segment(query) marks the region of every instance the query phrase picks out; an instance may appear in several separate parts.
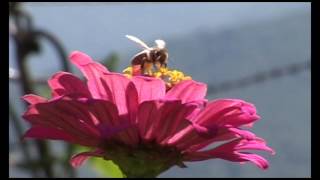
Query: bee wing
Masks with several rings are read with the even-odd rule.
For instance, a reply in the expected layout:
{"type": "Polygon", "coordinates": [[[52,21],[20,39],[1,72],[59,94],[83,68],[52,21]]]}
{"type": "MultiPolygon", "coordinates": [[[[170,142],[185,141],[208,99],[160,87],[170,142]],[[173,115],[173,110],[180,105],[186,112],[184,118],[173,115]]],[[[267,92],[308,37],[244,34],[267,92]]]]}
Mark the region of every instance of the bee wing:
{"type": "Polygon", "coordinates": [[[158,48],[162,49],[165,48],[165,44],[166,45],[165,41],[161,40],[155,40],[155,42],[158,48]]]}
{"type": "Polygon", "coordinates": [[[150,47],[149,47],[141,40],[134,36],[128,35],[126,35],[127,38],[135,42],[141,46],[142,48],[146,49],[150,49],[150,47]]]}

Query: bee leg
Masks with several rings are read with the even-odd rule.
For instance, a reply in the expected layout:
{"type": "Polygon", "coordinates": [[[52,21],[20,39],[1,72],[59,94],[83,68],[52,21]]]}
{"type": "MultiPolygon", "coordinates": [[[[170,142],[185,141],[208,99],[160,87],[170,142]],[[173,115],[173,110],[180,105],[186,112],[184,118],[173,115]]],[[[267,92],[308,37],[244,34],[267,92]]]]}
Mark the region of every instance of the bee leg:
{"type": "Polygon", "coordinates": [[[161,64],[159,61],[156,61],[154,64],[156,70],[159,71],[162,65],[161,64]]]}
{"type": "Polygon", "coordinates": [[[145,74],[151,76],[152,76],[152,72],[153,64],[152,62],[145,62],[143,66],[143,74],[145,74]]]}
{"type": "Polygon", "coordinates": [[[164,63],[160,66],[166,68],[167,68],[167,63],[164,63]]]}

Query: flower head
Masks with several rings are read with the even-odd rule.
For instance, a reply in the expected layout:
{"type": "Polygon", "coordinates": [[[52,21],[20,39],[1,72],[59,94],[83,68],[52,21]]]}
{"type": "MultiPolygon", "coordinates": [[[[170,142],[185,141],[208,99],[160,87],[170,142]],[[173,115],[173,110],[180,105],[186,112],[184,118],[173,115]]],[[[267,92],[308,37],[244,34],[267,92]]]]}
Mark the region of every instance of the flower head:
{"type": "Polygon", "coordinates": [[[205,98],[207,88],[205,84],[193,80],[179,71],[166,68],[153,73],[152,76],[132,75],[130,68],[125,69],[124,74],[109,72],[107,68],[94,61],[86,54],[76,51],[71,54],[70,59],[72,63],[78,67],[87,80],[86,83],[71,73],[59,72],[52,76],[48,83],[52,91],[52,98],[48,99],[32,94],[22,96],[30,105],[23,116],[32,126],[23,136],[31,138],[61,140],[94,148],[93,151],[80,153],[72,157],[71,164],[75,167],[79,166],[87,159],[92,156],[114,161],[128,177],[142,177],[155,176],[174,165],[185,167],[183,162],[192,161],[199,161],[216,158],[243,163],[249,161],[263,169],[268,167],[268,161],[258,155],[246,152],[252,150],[275,152],[267,146],[265,141],[246,130],[242,129],[243,126],[251,127],[260,117],[256,114],[256,109],[254,105],[238,99],[220,99],[208,102],[205,98]],[[208,150],[204,150],[208,145],[218,143],[222,145],[208,150]]]}

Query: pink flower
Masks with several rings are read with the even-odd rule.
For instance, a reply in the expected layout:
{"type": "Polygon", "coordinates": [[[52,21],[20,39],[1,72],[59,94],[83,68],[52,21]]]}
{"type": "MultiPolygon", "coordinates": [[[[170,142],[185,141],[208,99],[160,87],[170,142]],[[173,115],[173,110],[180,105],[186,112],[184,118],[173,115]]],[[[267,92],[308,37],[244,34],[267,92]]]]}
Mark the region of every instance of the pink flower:
{"type": "MultiPolygon", "coordinates": [[[[110,72],[102,65],[93,61],[88,55],[80,52],[73,52],[70,57],[72,63],[76,65],[84,75],[87,80],[86,85],[82,80],[70,73],[64,72],[58,72],[47,81],[52,91],[52,99],[48,99],[32,94],[23,97],[30,105],[23,116],[33,126],[25,133],[24,137],[43,139],[61,140],[85,146],[94,147],[93,151],[80,153],[72,157],[71,164],[75,167],[79,166],[87,159],[92,156],[113,160],[128,175],[138,171],[140,161],[144,166],[150,165],[148,174],[158,174],[167,169],[174,165],[184,166],[182,162],[191,161],[199,161],[216,158],[243,163],[249,161],[263,169],[268,168],[268,161],[259,155],[247,152],[251,150],[260,150],[275,153],[272,149],[267,146],[265,141],[246,130],[240,128],[244,126],[250,127],[260,118],[256,113],[254,105],[238,99],[221,99],[208,102],[205,98],[207,88],[206,84],[190,80],[185,80],[166,90],[165,82],[158,78],[142,76],[134,76],[130,78],[122,74],[110,72]],[[207,150],[203,149],[214,143],[220,143],[220,146],[207,150]],[[155,172],[154,167],[159,168],[161,172],[155,172]]],[[[146,172],[139,172],[139,176],[144,176],[146,172]]]]}

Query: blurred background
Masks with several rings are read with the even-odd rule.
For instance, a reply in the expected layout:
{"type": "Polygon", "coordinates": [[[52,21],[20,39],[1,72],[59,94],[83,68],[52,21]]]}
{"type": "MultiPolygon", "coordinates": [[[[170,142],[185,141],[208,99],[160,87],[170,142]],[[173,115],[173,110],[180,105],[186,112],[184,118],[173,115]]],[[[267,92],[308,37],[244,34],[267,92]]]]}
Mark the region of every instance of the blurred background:
{"type": "Polygon", "coordinates": [[[20,141],[21,134],[30,126],[20,116],[27,109],[19,97],[30,91],[50,98],[46,80],[57,71],[67,70],[81,76],[80,72],[74,66],[63,61],[74,50],[81,50],[115,71],[121,71],[129,65],[131,57],[141,50],[137,45],[125,38],[126,34],[134,35],[145,41],[148,45],[153,46],[155,39],[162,39],[166,41],[169,52],[169,67],[179,69],[192,76],[194,80],[200,81],[208,84],[207,99],[226,98],[238,98],[254,103],[262,119],[256,123],[251,131],[264,138],[277,154],[273,156],[266,153],[261,153],[270,163],[269,170],[263,171],[251,164],[242,165],[222,160],[210,160],[201,162],[187,163],[187,170],[174,167],[159,176],[162,177],[311,177],[311,171],[311,126],[311,92],[310,64],[311,52],[311,3],[206,3],[19,3],[10,4],[9,27],[9,86],[10,90],[9,149],[9,177],[119,177],[117,170],[111,163],[94,158],[79,169],[73,170],[68,163],[71,154],[82,151],[81,147],[71,146],[59,141],[20,141]]]}

